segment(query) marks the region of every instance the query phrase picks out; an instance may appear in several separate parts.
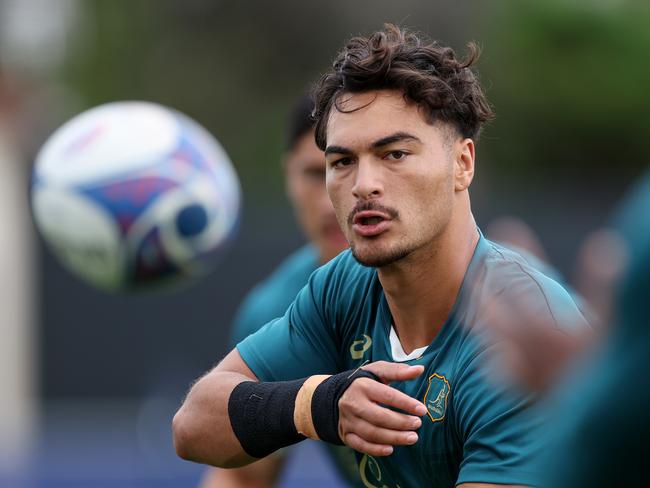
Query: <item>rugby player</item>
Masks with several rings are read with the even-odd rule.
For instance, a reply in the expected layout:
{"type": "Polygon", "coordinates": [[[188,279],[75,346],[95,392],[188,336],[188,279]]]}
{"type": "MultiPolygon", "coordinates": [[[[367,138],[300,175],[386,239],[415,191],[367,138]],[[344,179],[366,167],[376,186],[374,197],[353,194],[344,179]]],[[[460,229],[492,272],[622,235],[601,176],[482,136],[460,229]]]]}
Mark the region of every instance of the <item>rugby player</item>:
{"type": "Polygon", "coordinates": [[[560,285],[533,268],[517,254],[484,238],[476,225],[470,206],[469,187],[474,176],[475,140],[493,113],[471,68],[477,53],[471,46],[467,61],[457,59],[453,50],[388,24],[383,31],[350,40],[315,90],[316,143],[325,152],[327,188],[339,222],[352,248],[317,270],[284,315],[245,339],[215,368],[194,384],[173,422],[175,446],[180,457],[223,467],[242,466],[307,437],[349,446],[356,450],[361,478],[365,486],[447,486],[477,487],[527,485],[533,484],[538,420],[529,410],[532,397],[508,390],[493,381],[483,363],[491,347],[489,332],[481,321],[495,300],[522,304],[556,328],[570,330],[589,327],[572,298],[560,285]]]}

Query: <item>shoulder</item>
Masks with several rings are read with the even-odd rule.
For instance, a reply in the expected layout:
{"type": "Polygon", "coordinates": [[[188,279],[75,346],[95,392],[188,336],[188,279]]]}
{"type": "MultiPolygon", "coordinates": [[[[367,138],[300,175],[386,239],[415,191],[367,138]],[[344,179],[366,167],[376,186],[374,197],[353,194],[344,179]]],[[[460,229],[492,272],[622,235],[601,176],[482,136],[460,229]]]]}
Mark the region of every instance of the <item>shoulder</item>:
{"type": "Polygon", "coordinates": [[[263,289],[268,288],[272,288],[278,285],[292,284],[301,281],[301,283],[295,285],[299,288],[304,285],[311,274],[318,266],[318,259],[317,252],[313,246],[309,245],[305,245],[294,252],[284,259],[267,278],[263,280],[257,288],[263,289]]]}
{"type": "Polygon", "coordinates": [[[269,276],[259,283],[245,296],[236,313],[234,320],[232,343],[236,343],[255,331],[271,320],[283,315],[298,293],[307,282],[311,274],[318,266],[316,250],[311,246],[307,245],[299,249],[286,258],[269,276]]]}
{"type": "Polygon", "coordinates": [[[366,323],[373,314],[377,312],[383,294],[376,269],[363,266],[357,262],[350,251],[346,250],[326,264],[315,271],[310,278],[306,287],[300,293],[296,301],[294,309],[299,311],[310,310],[310,314],[315,313],[338,334],[353,333],[362,323],[366,323]]]}
{"type": "Polygon", "coordinates": [[[367,294],[369,290],[377,281],[377,273],[375,269],[364,266],[357,262],[350,250],[346,250],[326,264],[322,266],[315,271],[310,279],[310,284],[313,290],[322,294],[326,294],[330,298],[335,298],[339,300],[351,297],[358,299],[367,294]]]}
{"type": "Polygon", "coordinates": [[[249,292],[243,303],[252,305],[259,301],[271,300],[276,301],[285,295],[288,300],[279,300],[285,303],[283,309],[291,302],[299,290],[306,284],[309,277],[318,266],[318,261],[315,249],[311,245],[306,245],[294,252],[283,260],[267,277],[260,282],[249,292]]]}
{"type": "Polygon", "coordinates": [[[484,263],[485,267],[485,272],[483,285],[486,296],[493,300],[503,304],[513,313],[519,312],[526,315],[533,315],[537,318],[567,332],[582,330],[589,325],[577,302],[564,286],[546,274],[536,266],[536,261],[531,260],[508,248],[485,239],[486,250],[484,263]]]}

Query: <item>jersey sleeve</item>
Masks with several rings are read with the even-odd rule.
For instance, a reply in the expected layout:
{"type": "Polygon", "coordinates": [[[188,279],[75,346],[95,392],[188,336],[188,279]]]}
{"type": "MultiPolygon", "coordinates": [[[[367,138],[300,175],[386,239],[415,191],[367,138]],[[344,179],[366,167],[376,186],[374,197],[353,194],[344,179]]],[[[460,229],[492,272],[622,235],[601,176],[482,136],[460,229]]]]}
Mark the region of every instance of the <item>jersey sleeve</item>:
{"type": "Polygon", "coordinates": [[[276,381],[296,379],[316,374],[332,374],[338,372],[339,367],[338,352],[334,320],[330,319],[326,305],[328,300],[325,283],[327,271],[322,268],[314,273],[283,316],[270,322],[238,344],[237,349],[245,362],[261,381],[276,381]]]}
{"type": "Polygon", "coordinates": [[[456,428],[463,447],[462,459],[457,484],[474,482],[481,483],[508,484],[534,486],[538,478],[535,461],[539,454],[539,432],[541,419],[531,411],[532,398],[498,384],[496,379],[488,377],[491,371],[485,368],[485,350],[473,359],[459,377],[455,392],[452,391],[452,401],[457,413],[457,423],[456,428]]]}
{"type": "Polygon", "coordinates": [[[263,281],[255,286],[245,297],[237,311],[232,326],[230,344],[231,348],[272,320],[282,316],[317,267],[317,258],[315,250],[311,245],[307,245],[294,252],[288,257],[263,281]]]}

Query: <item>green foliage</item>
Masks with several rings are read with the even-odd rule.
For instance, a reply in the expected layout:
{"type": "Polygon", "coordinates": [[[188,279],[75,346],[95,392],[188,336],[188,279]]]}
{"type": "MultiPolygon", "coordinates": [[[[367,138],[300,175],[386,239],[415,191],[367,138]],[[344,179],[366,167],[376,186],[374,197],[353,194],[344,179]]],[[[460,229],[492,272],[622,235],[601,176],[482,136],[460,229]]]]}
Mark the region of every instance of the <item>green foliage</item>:
{"type": "Polygon", "coordinates": [[[490,87],[488,93],[497,110],[497,120],[487,134],[486,146],[492,159],[503,172],[511,172],[523,168],[530,172],[569,176],[587,176],[607,172],[632,174],[649,163],[645,140],[650,131],[650,94],[650,64],[647,59],[650,48],[650,5],[646,2],[519,1],[503,4],[500,12],[491,18],[482,76],[490,87]]]}

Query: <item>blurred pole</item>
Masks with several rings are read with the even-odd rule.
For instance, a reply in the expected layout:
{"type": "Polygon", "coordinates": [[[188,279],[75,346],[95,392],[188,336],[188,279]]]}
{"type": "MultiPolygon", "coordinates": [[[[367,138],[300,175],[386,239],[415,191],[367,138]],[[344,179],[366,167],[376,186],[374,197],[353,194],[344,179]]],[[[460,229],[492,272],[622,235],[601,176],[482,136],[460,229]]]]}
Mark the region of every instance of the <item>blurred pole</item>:
{"type": "MultiPolygon", "coordinates": [[[[28,461],[31,448],[35,442],[39,406],[38,381],[39,356],[36,324],[37,310],[35,253],[28,199],[28,165],[22,149],[26,141],[34,142],[35,134],[21,124],[30,104],[34,104],[34,85],[29,83],[29,90],[20,80],[37,80],[41,87],[47,88],[56,77],[56,72],[62,64],[67,49],[71,44],[70,32],[75,23],[78,4],[77,0],[0,0],[0,133],[0,390],[2,397],[0,404],[0,473],[18,473],[28,461]]],[[[38,121],[50,119],[46,107],[39,107],[34,115],[38,121]]]]}
{"type": "MultiPolygon", "coordinates": [[[[34,280],[34,253],[27,199],[27,188],[26,167],[15,148],[15,135],[10,124],[13,118],[0,107],[0,338],[0,390],[2,394],[0,405],[0,472],[7,472],[20,469],[29,451],[33,439],[37,409],[36,399],[37,343],[35,335],[34,311],[36,306],[34,280]]],[[[3,100],[2,83],[0,78],[0,101],[3,100]]]]}

